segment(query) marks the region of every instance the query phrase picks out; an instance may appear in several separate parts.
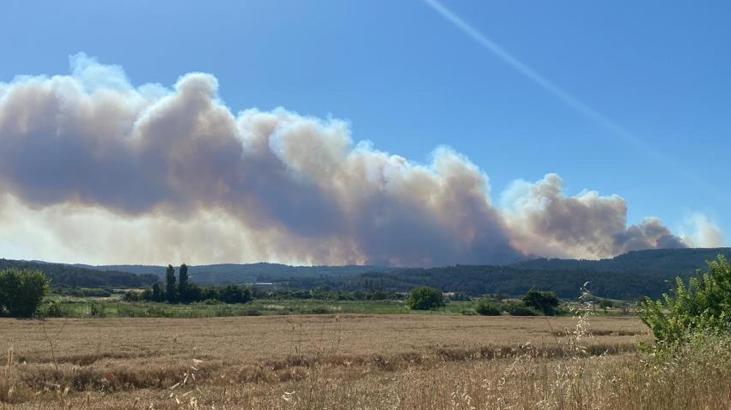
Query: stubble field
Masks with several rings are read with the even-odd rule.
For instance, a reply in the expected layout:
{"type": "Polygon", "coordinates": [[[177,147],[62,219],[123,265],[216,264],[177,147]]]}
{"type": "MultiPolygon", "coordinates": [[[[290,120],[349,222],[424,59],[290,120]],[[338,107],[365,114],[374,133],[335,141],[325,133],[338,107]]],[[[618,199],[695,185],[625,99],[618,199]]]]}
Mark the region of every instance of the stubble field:
{"type": "MultiPolygon", "coordinates": [[[[58,319],[43,321],[0,319],[0,350],[4,355],[0,375],[0,407],[37,408],[379,408],[587,408],[611,408],[629,400],[637,405],[624,408],[676,407],[678,388],[649,379],[656,370],[636,352],[637,343],[651,340],[647,330],[638,319],[597,317],[585,321],[573,318],[412,315],[343,315],[275,316],[192,319],[58,319]]],[[[712,409],[730,399],[728,388],[709,386],[716,398],[702,402],[712,409]]],[[[684,395],[699,400],[709,392],[695,391],[684,395]]],[[[692,373],[692,365],[683,370],[692,373]]]]}

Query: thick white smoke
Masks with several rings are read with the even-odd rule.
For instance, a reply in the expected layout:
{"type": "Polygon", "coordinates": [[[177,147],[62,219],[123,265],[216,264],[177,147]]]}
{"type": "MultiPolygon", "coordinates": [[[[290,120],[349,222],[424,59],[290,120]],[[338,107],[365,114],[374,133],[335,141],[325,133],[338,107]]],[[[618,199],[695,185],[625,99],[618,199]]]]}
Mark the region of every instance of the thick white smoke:
{"type": "Polygon", "coordinates": [[[682,238],[689,246],[696,247],[711,248],[724,246],[725,242],[723,234],[718,226],[707,216],[701,213],[694,213],[686,218],[685,225],[682,229],[682,238]]]}
{"type": "Polygon", "coordinates": [[[404,265],[435,265],[455,263],[502,263],[528,255],[601,257],[633,249],[685,246],[655,219],[627,228],[625,202],[619,197],[601,197],[591,192],[569,199],[561,194],[560,180],[552,174],[525,190],[506,213],[491,205],[488,178],[466,158],[444,147],[435,151],[432,162],[425,167],[352,141],[346,123],[306,117],[281,109],[265,112],[252,109],[235,114],[217,98],[218,81],[211,75],[196,73],[184,75],[171,90],[159,85],[132,86],[120,67],[101,65],[82,54],[72,58],[72,75],[45,77],[19,77],[9,83],[0,83],[0,190],[0,243],[11,249],[25,240],[38,254],[97,261],[164,262],[183,259],[192,262],[275,260],[299,263],[362,263],[404,265]]]}
{"type": "Polygon", "coordinates": [[[632,250],[660,248],[675,248],[688,246],[681,239],[674,235],[656,218],[647,218],[638,225],[627,226],[627,208],[624,200],[618,196],[601,196],[593,191],[587,191],[573,197],[567,197],[562,193],[563,185],[561,178],[555,174],[548,174],[541,180],[533,184],[522,181],[515,182],[504,196],[506,208],[504,215],[513,234],[514,242],[519,248],[541,255],[548,255],[579,258],[592,258],[612,256],[632,250]]]}

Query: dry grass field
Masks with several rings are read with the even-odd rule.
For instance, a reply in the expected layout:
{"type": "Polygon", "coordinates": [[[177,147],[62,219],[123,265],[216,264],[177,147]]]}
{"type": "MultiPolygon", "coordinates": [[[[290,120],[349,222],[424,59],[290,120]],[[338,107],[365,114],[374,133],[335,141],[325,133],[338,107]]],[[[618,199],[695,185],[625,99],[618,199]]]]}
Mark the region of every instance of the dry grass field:
{"type": "Polygon", "coordinates": [[[731,398],[727,382],[685,388],[682,381],[712,371],[728,380],[728,361],[719,360],[714,370],[692,358],[674,368],[649,364],[635,351],[637,343],[651,339],[644,325],[635,318],[591,318],[588,324],[573,318],[418,315],[273,316],[195,319],[63,319],[43,321],[0,319],[0,351],[5,352],[0,373],[0,408],[117,408],[121,409],[224,408],[373,408],[417,409],[426,408],[686,408],[699,404],[711,408],[726,408],[731,398]]]}

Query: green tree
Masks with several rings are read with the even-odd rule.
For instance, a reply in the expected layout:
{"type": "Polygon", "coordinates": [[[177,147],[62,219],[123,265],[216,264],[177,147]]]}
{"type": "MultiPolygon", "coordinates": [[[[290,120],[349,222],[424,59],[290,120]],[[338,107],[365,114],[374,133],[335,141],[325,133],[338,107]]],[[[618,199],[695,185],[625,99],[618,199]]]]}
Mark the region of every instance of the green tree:
{"type": "Polygon", "coordinates": [[[166,271],[166,291],[165,295],[168,303],[175,303],[177,300],[177,292],[176,283],[175,270],[172,265],[169,265],[166,271]]]}
{"type": "Polygon", "coordinates": [[[193,283],[188,286],[186,293],[186,298],[187,302],[196,302],[204,300],[203,295],[203,290],[196,284],[193,283]]]}
{"type": "Polygon", "coordinates": [[[428,310],[437,308],[445,305],[444,299],[441,291],[437,289],[428,287],[418,287],[411,290],[406,300],[406,305],[413,310],[428,310]]]}
{"type": "Polygon", "coordinates": [[[525,305],[539,311],[548,316],[552,316],[556,314],[556,309],[559,305],[560,301],[554,292],[549,292],[539,291],[531,289],[523,296],[522,300],[525,305]]]}
{"type": "Polygon", "coordinates": [[[164,296],[163,298],[162,290],[159,283],[157,282],[153,284],[152,288],[151,299],[154,301],[159,302],[163,301],[164,296]]]}
{"type": "Polygon", "coordinates": [[[599,301],[599,306],[605,313],[609,310],[607,309],[614,307],[613,301],[612,303],[611,301],[604,299],[603,299],[599,301]]]}
{"type": "Polygon", "coordinates": [[[189,285],[188,267],[184,262],[179,268],[178,292],[179,300],[184,303],[190,302],[189,293],[189,285]]]}
{"type": "Polygon", "coordinates": [[[42,302],[44,297],[48,293],[49,282],[45,275],[39,271],[11,268],[0,272],[0,310],[6,309],[10,315],[16,317],[32,317],[42,302]]]}
{"type": "Polygon", "coordinates": [[[218,291],[218,299],[225,303],[230,304],[245,303],[249,302],[252,298],[250,289],[237,286],[233,285],[229,285],[222,288],[218,291]]]}
{"type": "Polygon", "coordinates": [[[731,325],[731,266],[725,257],[719,255],[714,261],[708,262],[708,271],[690,278],[687,285],[678,276],[674,288],[657,300],[646,299],[641,302],[639,314],[640,318],[652,331],[656,339],[660,345],[672,345],[686,341],[696,333],[728,333],[731,325]]]}

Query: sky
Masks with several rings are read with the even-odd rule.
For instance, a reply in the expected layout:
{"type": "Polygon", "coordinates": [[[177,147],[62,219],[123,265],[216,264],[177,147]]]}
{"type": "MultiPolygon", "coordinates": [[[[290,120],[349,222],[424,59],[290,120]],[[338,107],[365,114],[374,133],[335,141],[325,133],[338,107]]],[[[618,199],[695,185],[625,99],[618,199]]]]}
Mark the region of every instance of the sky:
{"type": "MultiPolygon", "coordinates": [[[[352,142],[367,141],[379,151],[396,154],[416,164],[431,164],[437,147],[445,146],[467,158],[488,180],[492,207],[505,208],[517,185],[542,181],[547,174],[559,174],[566,196],[577,196],[591,189],[603,196],[620,195],[626,204],[628,225],[639,224],[647,217],[656,217],[677,236],[689,235],[700,218],[728,236],[731,231],[731,194],[725,186],[731,171],[728,155],[731,150],[731,95],[729,42],[731,5],[722,1],[581,2],[431,1],[418,0],[353,2],[311,1],[119,2],[73,1],[65,2],[9,0],[0,4],[0,83],[11,84],[18,75],[70,75],[70,57],[82,53],[97,62],[120,66],[132,87],[155,82],[171,90],[182,75],[194,72],[211,73],[217,80],[216,98],[234,114],[253,107],[268,113],[279,107],[302,116],[345,121],[352,142]]],[[[56,251],[38,244],[0,237],[0,249],[9,257],[114,262],[102,253],[87,255],[78,250],[56,251]]],[[[320,256],[253,252],[252,257],[299,262],[371,262],[371,257],[320,256]]],[[[435,261],[378,257],[378,262],[429,264],[435,261]]],[[[129,215],[100,200],[90,205],[129,215]]],[[[457,262],[460,252],[442,261],[457,262]]],[[[37,210],[51,205],[35,203],[30,207],[37,210]]]]}

